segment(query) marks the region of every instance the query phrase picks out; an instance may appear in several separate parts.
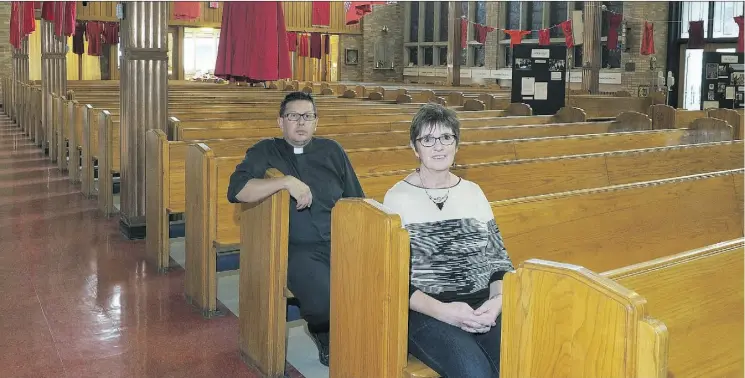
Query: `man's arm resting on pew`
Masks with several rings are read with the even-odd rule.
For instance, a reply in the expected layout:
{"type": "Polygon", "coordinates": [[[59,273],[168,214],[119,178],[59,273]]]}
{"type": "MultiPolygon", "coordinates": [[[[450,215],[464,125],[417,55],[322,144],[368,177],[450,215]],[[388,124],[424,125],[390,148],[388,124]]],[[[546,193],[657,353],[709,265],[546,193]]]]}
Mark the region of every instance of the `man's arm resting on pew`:
{"type": "Polygon", "coordinates": [[[291,196],[297,200],[297,208],[300,209],[310,206],[312,202],[312,194],[309,187],[304,183],[298,179],[292,176],[285,176],[280,178],[250,179],[236,195],[236,200],[240,202],[253,203],[261,201],[281,190],[288,190],[291,196]]]}

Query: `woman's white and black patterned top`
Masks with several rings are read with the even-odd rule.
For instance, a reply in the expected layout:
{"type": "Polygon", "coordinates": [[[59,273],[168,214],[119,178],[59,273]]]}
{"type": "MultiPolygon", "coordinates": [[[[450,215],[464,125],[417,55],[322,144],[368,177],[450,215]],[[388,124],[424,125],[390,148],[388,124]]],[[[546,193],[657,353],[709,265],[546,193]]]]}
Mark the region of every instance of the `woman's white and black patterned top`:
{"type": "Polygon", "coordinates": [[[460,178],[458,183],[449,189],[448,198],[441,211],[430,198],[446,195],[448,189],[425,189],[401,180],[387,192],[383,205],[399,215],[410,236],[411,254],[410,295],[419,290],[443,302],[465,302],[476,308],[489,297],[489,284],[503,278],[504,274],[514,269],[508,255],[488,201],[478,184],[460,178]]]}

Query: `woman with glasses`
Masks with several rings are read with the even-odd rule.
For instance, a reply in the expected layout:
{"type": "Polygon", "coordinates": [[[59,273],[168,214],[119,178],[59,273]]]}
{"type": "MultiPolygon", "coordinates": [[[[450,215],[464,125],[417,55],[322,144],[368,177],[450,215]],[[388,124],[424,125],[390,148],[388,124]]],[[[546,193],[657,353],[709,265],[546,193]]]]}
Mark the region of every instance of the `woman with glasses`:
{"type": "Polygon", "coordinates": [[[411,265],[409,299],[410,306],[408,344],[409,352],[445,378],[478,377],[490,378],[499,376],[502,294],[502,279],[505,273],[514,269],[508,255],[488,201],[479,186],[450,172],[460,139],[460,124],[455,112],[438,104],[427,104],[422,107],[413,119],[410,129],[411,146],[420,163],[418,168],[388,191],[384,200],[384,206],[399,214],[410,236],[411,265]]]}

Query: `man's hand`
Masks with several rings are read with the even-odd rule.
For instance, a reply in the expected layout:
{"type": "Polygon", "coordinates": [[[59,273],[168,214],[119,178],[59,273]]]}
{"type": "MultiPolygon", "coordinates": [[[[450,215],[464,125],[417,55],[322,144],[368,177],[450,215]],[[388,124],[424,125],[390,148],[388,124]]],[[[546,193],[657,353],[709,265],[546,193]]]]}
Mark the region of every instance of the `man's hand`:
{"type": "Polygon", "coordinates": [[[485,319],[491,327],[496,325],[496,321],[497,317],[501,314],[502,310],[502,295],[500,294],[484,302],[479,308],[474,311],[474,314],[481,319],[485,319]]]}
{"type": "Polygon", "coordinates": [[[309,186],[304,183],[298,179],[292,176],[285,176],[285,182],[284,186],[288,191],[291,196],[297,201],[297,211],[311,206],[312,202],[312,194],[309,186]]]}
{"type": "Polygon", "coordinates": [[[479,316],[468,304],[461,302],[452,302],[450,303],[443,303],[437,317],[439,320],[464,330],[471,333],[485,333],[489,331],[493,322],[490,323],[487,316],[479,316]]]}

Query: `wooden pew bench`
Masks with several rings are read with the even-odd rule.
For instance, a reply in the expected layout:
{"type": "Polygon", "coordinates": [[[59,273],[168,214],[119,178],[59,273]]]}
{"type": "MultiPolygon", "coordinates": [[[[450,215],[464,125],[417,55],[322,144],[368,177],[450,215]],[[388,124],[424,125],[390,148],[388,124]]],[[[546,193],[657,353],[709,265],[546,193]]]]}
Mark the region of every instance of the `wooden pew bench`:
{"type": "Polygon", "coordinates": [[[509,376],[586,376],[591,371],[594,376],[667,377],[734,377],[743,375],[743,273],[744,239],[740,238],[600,273],[575,265],[532,259],[525,262],[514,272],[505,275],[502,329],[502,374],[509,376]],[[561,370],[559,359],[571,361],[571,374],[561,370]],[[560,332],[566,325],[566,319],[575,319],[573,332],[560,332]],[[570,350],[558,351],[564,345],[573,345],[570,350]]]}
{"type": "MultiPolygon", "coordinates": [[[[468,127],[473,124],[490,124],[499,117],[472,121],[468,119],[463,120],[461,141],[465,142],[477,140],[486,140],[553,136],[579,134],[594,134],[601,133],[651,129],[651,122],[647,116],[640,113],[624,113],[614,121],[576,122],[561,124],[549,124],[502,126],[468,127]]],[[[363,148],[404,146],[410,144],[408,127],[405,123],[387,124],[382,119],[377,125],[351,126],[346,123],[328,124],[317,129],[317,134],[338,140],[346,149],[363,148]],[[338,131],[348,130],[345,135],[368,135],[367,138],[356,138],[360,142],[351,142],[345,143],[336,136],[338,131]],[[399,129],[392,130],[393,126],[399,129]]],[[[197,140],[214,138],[215,134],[222,138],[251,138],[280,136],[281,132],[276,128],[247,128],[225,127],[184,128],[177,124],[175,132],[175,140],[197,140]]]]}
{"type": "MultiPolygon", "coordinates": [[[[163,132],[153,130],[147,132],[146,145],[146,153],[152,157],[148,172],[154,173],[158,180],[148,179],[148,194],[153,195],[160,192],[161,199],[149,199],[147,203],[159,203],[157,213],[152,205],[148,207],[148,224],[157,224],[158,233],[148,233],[148,256],[161,256],[153,261],[161,261],[160,269],[166,268],[168,260],[168,230],[167,225],[168,213],[180,213],[184,211],[185,159],[186,146],[190,143],[201,142],[208,144],[215,157],[232,156],[235,161],[225,163],[234,168],[242,159],[246,149],[257,140],[251,139],[210,140],[183,142],[168,141],[163,132]]],[[[461,144],[457,158],[459,164],[471,164],[483,162],[537,158],[551,156],[552,151],[560,151],[559,155],[585,154],[596,152],[677,145],[686,140],[686,132],[682,130],[651,131],[649,132],[596,135],[585,137],[563,137],[517,140],[478,142],[461,144]]],[[[410,169],[415,165],[409,147],[394,148],[346,150],[358,175],[364,175],[378,172],[410,169]]],[[[220,201],[226,200],[221,196],[217,196],[220,201]]]]}
{"type": "MultiPolygon", "coordinates": [[[[199,225],[198,232],[192,233],[192,227],[197,228],[195,224],[187,225],[187,265],[186,270],[190,269],[190,261],[197,261],[203,257],[190,259],[189,256],[209,256],[214,259],[216,249],[234,248],[239,242],[239,226],[236,206],[229,203],[224,192],[235,166],[243,160],[243,155],[224,157],[214,157],[208,146],[201,144],[188,147],[186,169],[186,219],[191,218],[190,211],[194,210],[194,206],[205,206],[210,203],[210,208],[199,210],[203,213],[211,212],[199,225]],[[195,196],[199,198],[210,198],[200,204],[189,204],[189,190],[203,193],[195,196]],[[211,173],[208,177],[196,176],[202,171],[211,173]],[[192,238],[200,238],[208,241],[188,242],[192,238]]],[[[507,147],[507,159],[523,159],[629,149],[685,144],[685,132],[681,130],[665,130],[628,133],[529,139],[495,142],[481,142],[486,145],[500,143],[507,147]],[[521,148],[516,156],[517,146],[521,148]]],[[[375,169],[379,163],[374,159],[364,158],[351,161],[358,175],[362,175],[375,169]]],[[[501,155],[492,155],[488,147],[475,162],[496,161],[506,158],[504,150],[500,151],[501,155]]],[[[215,308],[215,296],[209,296],[206,302],[195,302],[208,316],[215,308]]],[[[408,159],[400,160],[398,169],[410,169],[414,164],[409,148],[408,159]]],[[[214,285],[214,270],[205,272],[213,278],[202,278],[201,285],[214,285]]],[[[202,286],[201,292],[213,293],[212,289],[202,286]]],[[[355,151],[348,151],[348,155],[352,156],[355,151]]],[[[196,293],[191,297],[200,297],[196,293]]],[[[463,145],[459,153],[463,153],[463,145]]]]}
{"type": "Polygon", "coordinates": [[[688,128],[696,119],[709,117],[720,119],[726,121],[732,126],[735,139],[742,139],[743,121],[743,116],[736,111],[729,109],[709,109],[705,111],[676,109],[670,106],[662,104],[650,105],[647,113],[652,120],[654,129],[677,128],[688,128]]]}
{"type": "MultiPolygon", "coordinates": [[[[531,197],[492,202],[492,209],[502,232],[508,252],[515,266],[531,258],[547,259],[580,265],[599,271],[615,269],[742,236],[743,217],[741,184],[745,168],[736,170],[531,197]]],[[[406,338],[407,332],[409,265],[409,238],[398,217],[373,200],[342,199],[332,211],[332,272],[331,317],[335,320],[331,336],[330,377],[413,377],[407,369],[406,338]],[[369,333],[369,324],[380,324],[378,332],[369,333]],[[356,250],[355,254],[334,252],[356,250]]],[[[264,259],[276,266],[286,265],[286,251],[266,245],[267,235],[255,244],[284,255],[276,258],[264,259]]],[[[258,222],[258,212],[244,206],[241,217],[245,227],[258,222]]],[[[254,351],[255,340],[241,340],[242,353],[263,353],[254,351]]],[[[240,294],[256,297],[259,287],[246,294],[242,285],[240,294]]],[[[245,255],[257,254],[252,245],[247,245],[245,255]]],[[[252,327],[242,320],[241,327],[252,327]]],[[[241,285],[245,282],[241,268],[241,285]]],[[[251,270],[267,269],[266,265],[251,270]]],[[[536,355],[523,355],[527,360],[536,355]]],[[[503,360],[503,372],[508,370],[503,360]]]]}

